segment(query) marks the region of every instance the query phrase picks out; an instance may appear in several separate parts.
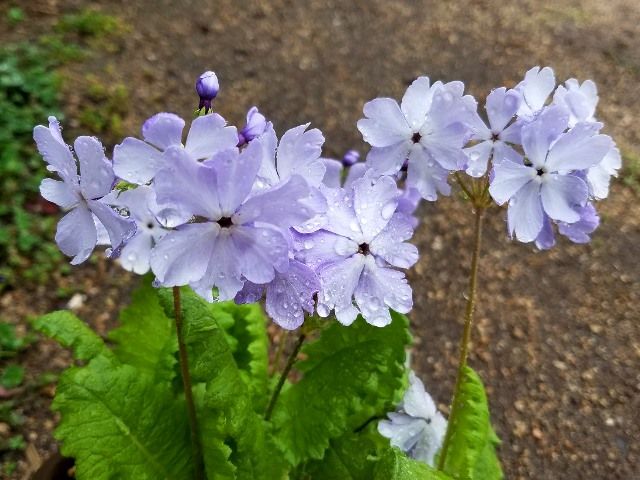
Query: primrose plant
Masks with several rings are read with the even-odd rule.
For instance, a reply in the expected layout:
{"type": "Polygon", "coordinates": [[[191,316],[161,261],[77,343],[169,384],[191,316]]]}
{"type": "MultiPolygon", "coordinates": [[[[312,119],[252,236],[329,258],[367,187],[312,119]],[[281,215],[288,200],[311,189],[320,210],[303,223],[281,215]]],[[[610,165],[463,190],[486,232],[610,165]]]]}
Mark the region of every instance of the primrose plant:
{"type": "Polygon", "coordinates": [[[200,105],[187,131],[184,119],[170,113],[158,113],[143,123],[141,137],[124,138],[109,160],[100,141],[93,137],[77,137],[73,149],[64,142],[58,120],[34,128],[35,143],[55,179],[42,180],[41,195],[64,209],[55,240],[74,265],[86,261],[98,244],[126,270],[144,276],[106,343],[68,311],[53,312],[36,320],[37,328],[72,349],[78,362],[61,376],[53,406],[62,416],[56,434],[64,454],[74,459],[79,480],[126,479],[500,479],[503,475],[495,452],[499,441],[491,425],[486,395],[480,377],[466,364],[476,296],[483,218],[493,205],[505,205],[508,235],[543,250],[554,246],[557,233],[576,243],[586,243],[600,222],[594,204],[608,195],[610,179],[620,167],[620,153],[594,116],[598,98],[594,82],[570,80],[557,87],[552,69],[535,67],[513,89],[497,88],[488,95],[483,116],[461,82],[441,83],[421,76],[409,86],[400,103],[385,97],[367,102],[357,127],[371,147],[364,162],[352,149],[340,160],[322,157],[324,138],[320,130],[303,124],[278,136],[271,122],[253,106],[242,129],[231,126],[214,110],[219,83],[214,72],[206,72],[195,83],[200,105]],[[451,193],[453,182],[473,208],[475,228],[469,285],[455,388],[447,420],[406,361],[411,339],[406,315],[413,307],[412,291],[404,272],[419,260],[418,250],[410,241],[419,221],[415,213],[421,199],[432,201],[451,193]],[[268,320],[282,328],[277,348],[269,348],[268,320]]]}

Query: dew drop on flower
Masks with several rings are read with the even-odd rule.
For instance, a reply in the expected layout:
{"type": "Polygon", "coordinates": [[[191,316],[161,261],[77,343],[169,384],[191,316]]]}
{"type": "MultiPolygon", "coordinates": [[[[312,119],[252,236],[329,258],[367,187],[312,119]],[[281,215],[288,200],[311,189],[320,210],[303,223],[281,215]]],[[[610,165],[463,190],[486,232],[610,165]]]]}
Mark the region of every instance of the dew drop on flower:
{"type": "Polygon", "coordinates": [[[395,201],[389,201],[383,206],[381,211],[381,215],[383,219],[387,220],[391,218],[395,211],[397,206],[395,201]]]}

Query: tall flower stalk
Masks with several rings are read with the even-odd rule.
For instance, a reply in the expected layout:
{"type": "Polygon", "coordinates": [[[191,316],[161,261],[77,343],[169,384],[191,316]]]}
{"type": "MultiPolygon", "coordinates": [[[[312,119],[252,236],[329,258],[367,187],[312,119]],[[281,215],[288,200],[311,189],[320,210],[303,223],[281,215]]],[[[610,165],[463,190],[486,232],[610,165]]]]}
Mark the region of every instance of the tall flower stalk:
{"type": "Polygon", "coordinates": [[[474,182],[474,186],[470,189],[457,177],[459,183],[464,192],[470,196],[474,210],[474,228],[473,247],[469,279],[467,300],[465,309],[463,333],[460,342],[457,376],[451,406],[451,411],[445,437],[438,460],[438,469],[443,470],[445,463],[449,445],[461,407],[459,398],[466,365],[469,353],[469,347],[476,304],[479,264],[481,250],[483,221],[486,208],[491,204],[487,194],[488,183],[484,177],[481,182],[474,182]]]}
{"type": "Polygon", "coordinates": [[[173,295],[175,322],[179,353],[179,363],[185,396],[185,400],[189,421],[191,442],[194,461],[194,478],[197,480],[205,480],[203,454],[198,425],[196,409],[193,397],[191,376],[189,369],[188,355],[184,338],[181,304],[180,287],[173,287],[173,295]]]}

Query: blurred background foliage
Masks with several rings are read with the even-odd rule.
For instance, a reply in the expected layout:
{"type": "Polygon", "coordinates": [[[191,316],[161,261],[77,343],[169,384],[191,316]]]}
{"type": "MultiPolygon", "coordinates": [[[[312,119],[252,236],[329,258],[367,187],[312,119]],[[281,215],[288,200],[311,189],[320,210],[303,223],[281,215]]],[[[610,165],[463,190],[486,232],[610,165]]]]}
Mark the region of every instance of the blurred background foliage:
{"type": "MultiPolygon", "coordinates": [[[[43,283],[53,271],[68,272],[67,263],[54,244],[55,227],[59,217],[57,207],[41,199],[38,192],[40,180],[46,175],[45,166],[35,148],[32,138],[33,127],[38,124],[45,124],[50,114],[65,119],[61,106],[65,92],[65,75],[62,69],[67,64],[87,61],[95,51],[114,51],[117,47],[117,39],[129,30],[118,18],[90,9],[86,9],[59,17],[51,31],[39,37],[36,42],[9,43],[0,47],[0,290],[12,287],[22,282],[43,283]]],[[[122,133],[122,118],[127,112],[128,91],[123,84],[106,84],[94,75],[89,75],[84,83],[77,127],[90,134],[110,132],[114,136],[122,133]]],[[[11,29],[28,20],[24,11],[16,6],[8,10],[4,22],[11,29]]]]}

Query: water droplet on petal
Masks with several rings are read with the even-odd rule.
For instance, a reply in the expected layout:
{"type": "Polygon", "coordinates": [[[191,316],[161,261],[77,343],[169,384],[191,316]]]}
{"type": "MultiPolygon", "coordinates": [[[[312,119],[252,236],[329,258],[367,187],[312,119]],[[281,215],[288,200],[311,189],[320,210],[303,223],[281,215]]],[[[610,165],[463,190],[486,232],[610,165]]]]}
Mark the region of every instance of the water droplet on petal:
{"type": "Polygon", "coordinates": [[[381,214],[382,218],[386,220],[390,219],[396,210],[397,206],[396,202],[394,201],[389,201],[382,207],[381,214]]]}

